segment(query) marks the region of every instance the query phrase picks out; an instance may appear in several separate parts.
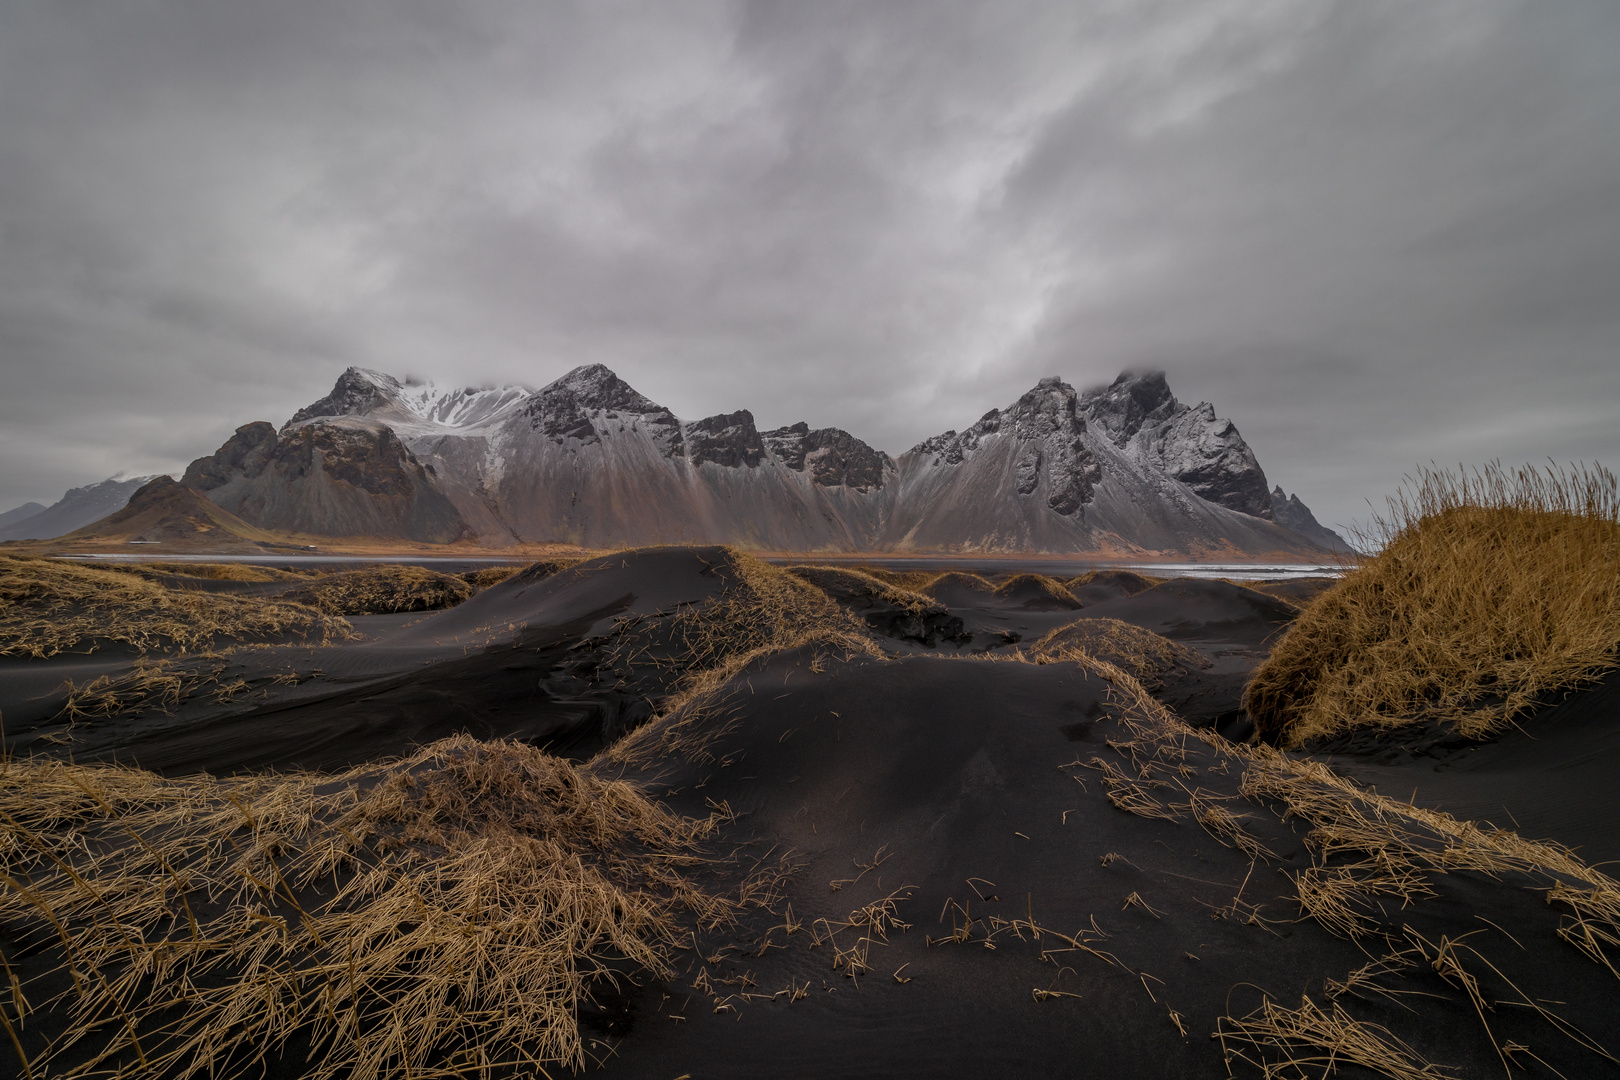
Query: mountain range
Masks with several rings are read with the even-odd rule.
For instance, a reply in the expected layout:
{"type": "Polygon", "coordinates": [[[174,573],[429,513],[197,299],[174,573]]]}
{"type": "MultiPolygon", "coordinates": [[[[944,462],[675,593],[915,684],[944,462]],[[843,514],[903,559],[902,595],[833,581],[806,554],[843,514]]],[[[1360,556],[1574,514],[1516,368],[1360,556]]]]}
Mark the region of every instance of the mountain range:
{"type": "Polygon", "coordinates": [[[600,364],[577,368],[541,389],[448,387],[400,380],[382,372],[350,367],[329,392],[278,428],[264,420],[243,425],[213,455],[193,461],[180,481],[249,526],[284,535],[392,537],[425,543],[567,543],[595,549],[661,543],[723,543],[785,551],[1044,552],[1108,556],[1262,554],[1314,560],[1345,545],[1298,501],[1272,488],[1240,432],[1206,403],[1188,407],[1173,396],[1162,372],[1123,374],[1110,385],[1080,392],[1058,378],[1046,378],[1005,408],[992,409],[967,427],[930,437],[895,458],[839,428],[813,428],[803,422],[761,432],[747,409],[685,422],[600,364]]]}

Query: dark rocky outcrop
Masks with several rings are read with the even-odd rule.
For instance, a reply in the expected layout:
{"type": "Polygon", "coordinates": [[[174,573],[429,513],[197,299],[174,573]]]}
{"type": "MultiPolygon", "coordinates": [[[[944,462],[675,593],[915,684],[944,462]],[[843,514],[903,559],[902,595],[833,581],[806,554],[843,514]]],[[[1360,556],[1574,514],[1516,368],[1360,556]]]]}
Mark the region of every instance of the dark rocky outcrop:
{"type": "Polygon", "coordinates": [[[1163,372],[1123,373],[1108,387],[1086,392],[1081,401],[1081,413],[1096,426],[1107,432],[1113,444],[1184,484],[1204,500],[1259,519],[1272,520],[1271,497],[1267,481],[1253,453],[1232,422],[1218,418],[1209,402],[1191,408],[1178,402],[1171,393],[1163,372]]]}
{"type": "Polygon", "coordinates": [[[185,485],[204,492],[227,485],[235,477],[258,478],[269,464],[277,445],[276,429],[269,422],[257,421],[241,426],[213,455],[193,460],[180,481],[185,485]]]}
{"type": "Polygon", "coordinates": [[[194,461],[186,471],[184,484],[204,493],[213,503],[263,529],[319,536],[364,536],[393,537],[431,543],[450,543],[468,534],[464,521],[439,486],[431,468],[423,465],[386,425],[348,417],[290,426],[278,434],[267,422],[244,425],[214,455],[194,461]]]}
{"type": "Polygon", "coordinates": [[[752,415],[747,409],[732,413],[712,416],[689,424],[685,429],[688,457],[694,465],[711,463],[730,468],[757,468],[765,458],[763,442],[752,415]]]}
{"type": "Polygon", "coordinates": [[[550,438],[560,445],[569,440],[585,443],[599,442],[604,432],[612,430],[614,421],[628,421],[633,428],[646,429],[669,457],[679,456],[683,450],[682,426],[673,413],[637,392],[605,366],[594,364],[575,369],[537,392],[523,405],[521,412],[532,430],[550,438]],[[607,422],[604,428],[598,428],[598,422],[607,422]]]}
{"type": "Polygon", "coordinates": [[[350,366],[339,378],[333,389],[327,396],[296,412],[289,422],[288,427],[316,417],[364,416],[393,401],[404,385],[391,376],[350,366]]]}
{"type": "Polygon", "coordinates": [[[886,472],[894,467],[893,459],[839,428],[810,429],[807,423],[801,422],[763,433],[763,439],[773,455],[787,467],[807,474],[815,484],[825,487],[844,486],[865,492],[879,488],[883,485],[886,472]]]}
{"type": "Polygon", "coordinates": [[[1278,524],[1307,538],[1326,549],[1337,552],[1349,552],[1353,549],[1340,535],[1320,524],[1306,505],[1295,495],[1285,495],[1279,484],[1271,493],[1274,518],[1278,524]]]}

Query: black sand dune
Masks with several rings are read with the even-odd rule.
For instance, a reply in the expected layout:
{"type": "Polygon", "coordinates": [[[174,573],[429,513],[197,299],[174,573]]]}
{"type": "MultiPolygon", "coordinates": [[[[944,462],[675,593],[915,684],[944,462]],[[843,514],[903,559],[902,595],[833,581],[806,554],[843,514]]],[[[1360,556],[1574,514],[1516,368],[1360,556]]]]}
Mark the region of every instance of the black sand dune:
{"type": "MultiPolygon", "coordinates": [[[[1615,976],[1558,933],[1573,924],[1548,891],[1582,882],[1521,862],[1490,863],[1493,842],[1337,792],[1325,804],[1282,801],[1328,790],[1272,751],[1237,748],[1214,733],[1245,734],[1237,703],[1244,678],[1295,614],[1292,604],[1226,582],[1179,579],[1134,592],[1128,580],[1101,583],[1123,594],[1066,610],[1029,610],[1029,597],[953,574],[928,591],[963,625],[966,641],[881,635],[870,596],[847,589],[837,597],[886,657],[812,645],[766,655],[664,717],[652,719],[689,671],[689,616],[728,596],[739,580],[723,549],[647,549],[515,576],[444,612],[356,618],[365,640],[320,648],[280,646],[237,653],[227,674],[252,690],[233,702],[191,701],[174,711],[68,725],[47,723],[52,677],[117,671],[129,657],[0,663],[0,703],[14,750],[136,763],[171,774],[344,766],[394,755],[453,732],[521,739],[573,757],[594,777],[629,777],[681,814],[729,818],[707,842],[718,886],[734,886],[738,865],[784,868],[778,898],[732,925],[697,929],[668,980],[643,975],[601,992],[579,1015],[603,1074],[627,1077],[1143,1077],[1256,1075],[1291,1052],[1238,1024],[1262,1006],[1317,1009],[1387,1031],[1454,1076],[1503,1075],[1507,1053],[1525,1075],[1620,1076],[1615,1034],[1615,976]],[[1170,725],[1095,665],[1027,662],[1018,647],[1079,618],[1111,618],[1173,638],[1210,662],[1167,681],[1156,694],[1203,734],[1170,725]],[[1341,895],[1363,936],[1332,923],[1332,903],[1302,904],[1313,883],[1341,895]],[[1327,844],[1341,806],[1377,827],[1327,844]],[[1383,957],[1386,971],[1356,983],[1350,973],[1383,957]],[[1478,982],[1478,1007],[1445,956],[1478,982]]],[[[1479,746],[1413,735],[1410,744],[1349,743],[1317,757],[1387,795],[1576,847],[1589,862],[1615,858],[1618,679],[1537,713],[1534,725],[1479,746]]],[[[1379,1075],[1340,1056],[1337,1077],[1379,1075]]],[[[272,1062],[270,1076],[300,1076],[298,1060],[272,1062]]]]}
{"type": "Polygon", "coordinates": [[[1134,572],[1122,570],[1107,570],[1091,572],[1068,582],[1069,592],[1084,605],[1091,605],[1136,594],[1154,586],[1155,582],[1134,572]]]}
{"type": "MultiPolygon", "coordinates": [[[[361,628],[375,631],[360,643],[318,648],[294,646],[235,653],[220,680],[244,679],[249,693],[223,707],[206,696],[174,709],[67,725],[49,723],[64,699],[62,681],[117,673],[130,663],[71,657],[0,665],[0,701],[13,749],[19,753],[67,746],[79,760],[118,760],[172,775],[200,770],[217,774],[271,768],[336,769],[410,751],[414,747],[463,730],[482,738],[516,737],[565,752],[588,754],[602,743],[603,727],[637,711],[638,702],[617,691],[580,695],[550,683],[565,654],[620,619],[696,604],[717,594],[726,582],[714,569],[725,561],[717,549],[654,549],[592,561],[559,573],[521,573],[444,612],[355,619],[361,628]],[[290,685],[274,681],[279,675],[298,680],[290,685]]],[[[640,719],[650,715],[650,704],[639,701],[640,719]]]]}
{"type": "Polygon", "coordinates": [[[1389,795],[1466,818],[1484,821],[1531,836],[1552,837],[1571,846],[1589,863],[1620,867],[1620,784],[1615,784],[1615,770],[1620,761],[1620,674],[1617,670],[1595,686],[1574,692],[1533,714],[1517,726],[1486,741],[1464,739],[1424,726],[1387,733],[1360,732],[1318,747],[1316,753],[1341,773],[1389,795]]]}
{"type": "Polygon", "coordinates": [[[1017,606],[1020,610],[1033,611],[1076,611],[1083,605],[1058,582],[1031,574],[1016,574],[996,588],[996,597],[1003,602],[1017,606]]]}
{"type": "Polygon", "coordinates": [[[1296,607],[1251,589],[1218,580],[1176,578],[1126,597],[1087,605],[1085,611],[1088,616],[1117,618],[1174,639],[1222,642],[1253,648],[1265,647],[1297,614],[1296,607]]]}
{"type": "MultiPolygon", "coordinates": [[[[739,814],[730,835],[753,838],[759,852],[791,850],[801,866],[788,892],[795,932],[777,915],[737,932],[703,938],[681,981],[650,986],[616,1003],[619,1041],[604,1070],[618,1076],[969,1076],[1157,1077],[1222,1075],[1220,1045],[1209,1040],[1222,1015],[1243,1013],[1267,993],[1291,1007],[1369,960],[1360,947],[1300,918],[1288,881],[1313,861],[1302,828],[1241,801],[1224,802],[1278,858],[1254,862],[1193,821],[1137,817],[1112,805],[1094,759],[1129,768],[1132,756],[1109,747],[1130,737],[1106,703],[1106,684],[1071,665],[984,664],[923,657],[832,664],[818,674],[801,654],[778,657],[738,678],[708,706],[726,732],[701,762],[665,761],[650,771],[672,802],[692,812],[722,801],[739,814]],[[887,901],[908,928],[851,926],[853,912],[887,901]],[[1050,935],[1034,942],[1030,919],[1096,949],[1088,953],[1050,935]],[[838,951],[856,950],[870,969],[852,978],[838,951]],[[1079,996],[1039,999],[1049,989],[1079,996]]],[[[1430,878],[1438,895],[1407,908],[1386,900],[1379,915],[1429,941],[1467,936],[1518,985],[1558,986],[1561,1017],[1588,1032],[1608,1034],[1612,975],[1555,941],[1555,919],[1539,894],[1459,872],[1430,878]],[[1525,951],[1483,921],[1539,929],[1545,942],[1525,951]]],[[[1414,969],[1396,988],[1450,993],[1410,1014],[1386,999],[1343,1001],[1356,1017],[1387,1025],[1433,1059],[1475,1076],[1500,1068],[1468,1001],[1432,974],[1414,969]]],[[[1524,1042],[1567,1075],[1608,1075],[1607,1067],[1532,1015],[1505,1009],[1490,1018],[1499,1038],[1524,1042]]],[[[1196,791],[1218,801],[1233,797],[1242,770],[1189,743],[1184,775],[1155,791],[1170,804],[1196,791]]]]}

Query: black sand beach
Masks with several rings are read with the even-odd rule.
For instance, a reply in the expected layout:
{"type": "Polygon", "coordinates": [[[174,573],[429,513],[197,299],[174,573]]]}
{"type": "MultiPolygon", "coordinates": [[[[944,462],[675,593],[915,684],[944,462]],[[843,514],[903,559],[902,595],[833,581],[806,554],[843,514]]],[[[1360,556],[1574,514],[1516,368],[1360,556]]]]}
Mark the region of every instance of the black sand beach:
{"type": "MultiPolygon", "coordinates": [[[[1493,740],[1421,744],[1371,738],[1289,755],[1244,745],[1243,683],[1297,614],[1308,588],[1102,574],[1061,597],[1038,579],[953,577],[910,597],[826,591],[853,612],[871,647],[824,641],[747,654],[697,691],[672,698],[704,665],[684,616],[714,609],[741,586],[724,548],[663,548],[522,572],[447,610],[353,617],[357,640],[323,645],[288,642],[228,653],[216,680],[243,684],[228,700],[201,693],[172,708],[64,722],[62,685],[130,669],[131,652],[0,660],[0,701],[9,753],[133,765],[171,777],[361,767],[459,732],[540,746],[604,780],[628,779],[676,814],[717,820],[698,879],[723,892],[762,866],[781,869],[767,903],[742,905],[727,926],[691,925],[665,976],[634,972],[578,1009],[589,1070],[622,1077],[1258,1076],[1266,1063],[1322,1058],[1295,1075],[1367,1076],[1615,1075],[1616,975],[1578,947],[1548,890],[1592,887],[1573,876],[1560,848],[1525,850],[1491,830],[1567,845],[1587,864],[1617,859],[1615,679],[1568,697],[1493,740]],[[1192,650],[1180,661],[1040,652],[1045,636],[1080,619],[1114,619],[1192,650]],[[1382,1033],[1363,1056],[1311,1046],[1332,1026],[1382,1033]],[[1424,807],[1493,823],[1482,831],[1420,813],[1424,807]],[[1261,1023],[1266,1002],[1294,1019],[1261,1023]],[[1355,783],[1335,786],[1322,763],[1355,783]]],[[[50,945],[7,926],[5,954],[21,974],[48,967],[50,945]]],[[[32,1057],[61,1029],[61,1014],[35,1012],[19,1036],[32,1057]]],[[[300,1055],[270,1056],[268,1075],[303,1076],[300,1055]]]]}

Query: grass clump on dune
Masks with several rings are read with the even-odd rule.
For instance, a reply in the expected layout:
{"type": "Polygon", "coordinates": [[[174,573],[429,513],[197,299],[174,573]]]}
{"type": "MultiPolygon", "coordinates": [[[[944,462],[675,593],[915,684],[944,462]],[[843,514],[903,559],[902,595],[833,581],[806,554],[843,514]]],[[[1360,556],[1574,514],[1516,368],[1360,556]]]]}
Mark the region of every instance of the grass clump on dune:
{"type": "Polygon", "coordinates": [[[675,940],[692,924],[723,925],[735,907],[683,877],[716,822],[674,816],[627,782],[608,780],[521,743],[477,742],[463,737],[433,744],[405,760],[334,776],[302,774],[217,780],[205,776],[172,780],[127,768],[42,762],[0,764],[0,854],[8,870],[0,886],[0,922],[31,960],[62,972],[63,1000],[31,1002],[14,981],[0,1011],[19,1054],[43,1022],[58,1024],[23,1070],[34,1077],[80,1071],[119,1077],[260,1075],[266,1056],[307,1055],[306,1077],[541,1075],[545,1065],[585,1066],[577,1014],[596,984],[638,971],[665,975],[675,940]]]}
{"type": "Polygon", "coordinates": [[[1213,662],[1191,648],[1140,627],[1111,618],[1082,618],[1048,632],[1030,648],[1029,655],[1038,662],[1073,661],[1081,653],[1117,666],[1150,688],[1156,688],[1170,674],[1209,668],[1213,662]]]}
{"type": "Polygon", "coordinates": [[[1059,581],[1045,575],[1029,573],[1020,573],[1011,577],[995,588],[995,595],[1009,599],[1026,598],[1026,608],[1032,604],[1062,609],[1080,607],[1079,603],[1067,587],[1059,581]]]}
{"type": "Polygon", "coordinates": [[[100,569],[133,574],[165,581],[176,577],[254,583],[304,580],[306,574],[258,565],[241,563],[204,563],[170,561],[139,563],[109,561],[96,561],[95,566],[100,569]]]}
{"type": "Polygon", "coordinates": [[[1094,585],[1111,586],[1119,589],[1123,595],[1131,595],[1143,591],[1170,579],[1144,575],[1126,570],[1092,570],[1069,579],[1063,583],[1070,590],[1094,585]]]}
{"type": "Polygon", "coordinates": [[[935,571],[897,571],[875,566],[864,565],[854,568],[862,573],[901,589],[916,592],[921,590],[940,575],[935,571]]]}
{"type": "Polygon", "coordinates": [[[931,612],[941,612],[945,609],[934,599],[911,589],[899,586],[865,571],[825,566],[802,565],[787,567],[787,571],[817,587],[835,600],[847,601],[864,599],[872,600],[919,615],[931,612]]]}
{"type": "Polygon", "coordinates": [[[490,567],[461,573],[459,577],[470,585],[475,592],[507,580],[525,568],[516,564],[490,567]]]}
{"type": "Polygon", "coordinates": [[[942,592],[961,591],[990,595],[996,593],[996,586],[980,575],[957,571],[950,571],[938,575],[917,590],[925,595],[937,598],[942,592]]]}
{"type": "MultiPolygon", "coordinates": [[[[720,735],[724,726],[710,721],[703,701],[753,661],[775,652],[812,645],[878,657],[883,654],[857,621],[820,589],[792,573],[770,565],[734,548],[726,547],[724,564],[716,568],[728,583],[717,598],[674,615],[664,632],[673,648],[671,663],[675,690],[658,711],[663,718],[681,714],[675,723],[648,723],[614,743],[602,754],[605,760],[619,764],[647,765],[672,752],[701,757],[708,743],[720,735]]],[[[623,653],[633,653],[645,647],[636,636],[628,634],[617,648],[623,653]]]]}
{"type": "Polygon", "coordinates": [[[473,595],[474,587],[462,578],[410,565],[384,565],[330,575],[282,594],[282,598],[307,604],[334,615],[381,614],[433,610],[455,606],[473,595]]]}
{"type": "Polygon", "coordinates": [[[1376,520],[1382,550],[1363,558],[1343,579],[1311,603],[1256,672],[1243,699],[1262,739],[1293,746],[1359,728],[1393,728],[1417,721],[1436,721],[1467,737],[1479,737],[1507,726],[1548,695],[1594,680],[1615,666],[1620,629],[1620,501],[1614,474],[1605,469],[1507,471],[1494,464],[1471,475],[1425,470],[1411,489],[1390,500],[1388,516],[1376,520]]]}
{"type": "Polygon", "coordinates": [[[323,641],[352,638],[353,630],[345,620],[314,608],[279,598],[240,597],[169,588],[140,576],[39,557],[0,556],[0,654],[44,658],[66,651],[116,643],[146,651],[158,649],[194,650],[223,641],[290,637],[323,641]]]}

